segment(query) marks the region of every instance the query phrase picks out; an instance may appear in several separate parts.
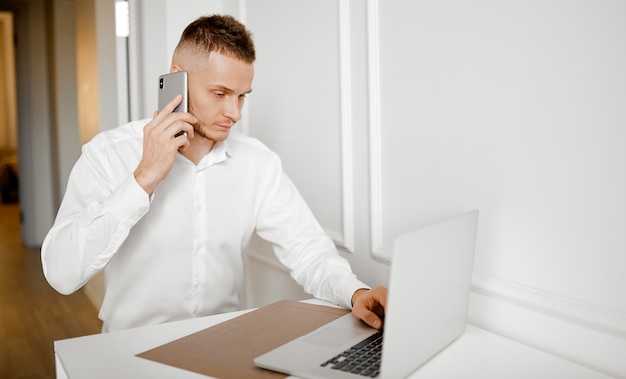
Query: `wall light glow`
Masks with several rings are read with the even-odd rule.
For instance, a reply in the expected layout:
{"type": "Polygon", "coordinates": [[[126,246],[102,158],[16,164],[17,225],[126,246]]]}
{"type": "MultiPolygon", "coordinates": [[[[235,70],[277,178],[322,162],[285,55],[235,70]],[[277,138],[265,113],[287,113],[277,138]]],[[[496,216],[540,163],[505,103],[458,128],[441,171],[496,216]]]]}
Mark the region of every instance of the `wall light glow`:
{"type": "Polygon", "coordinates": [[[129,37],[129,5],[128,1],[121,1],[116,1],[115,8],[116,14],[115,18],[116,22],[116,35],[119,37],[129,37]]]}

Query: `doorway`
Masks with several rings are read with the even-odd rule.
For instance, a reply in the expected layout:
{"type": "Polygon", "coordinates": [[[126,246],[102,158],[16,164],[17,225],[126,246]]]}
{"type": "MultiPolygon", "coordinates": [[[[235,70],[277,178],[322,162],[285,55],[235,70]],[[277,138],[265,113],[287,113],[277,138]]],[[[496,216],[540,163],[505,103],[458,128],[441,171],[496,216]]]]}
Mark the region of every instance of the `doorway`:
{"type": "Polygon", "coordinates": [[[0,11],[0,203],[18,203],[19,195],[18,182],[19,168],[18,160],[17,117],[16,90],[14,21],[12,12],[0,11]]]}

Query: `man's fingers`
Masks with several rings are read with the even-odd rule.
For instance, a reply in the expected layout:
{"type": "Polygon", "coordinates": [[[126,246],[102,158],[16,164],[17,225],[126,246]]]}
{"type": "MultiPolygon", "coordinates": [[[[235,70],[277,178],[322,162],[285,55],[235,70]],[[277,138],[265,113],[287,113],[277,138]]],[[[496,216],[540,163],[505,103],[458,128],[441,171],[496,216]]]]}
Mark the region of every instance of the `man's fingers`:
{"type": "Polygon", "coordinates": [[[379,304],[383,306],[383,310],[386,309],[387,303],[387,299],[388,291],[386,287],[379,286],[372,289],[371,292],[373,300],[379,304]]]}
{"type": "Polygon", "coordinates": [[[174,110],[182,100],[182,95],[177,95],[161,109],[154,112],[152,122],[160,123],[163,120],[174,111],[174,110]]]}
{"type": "Polygon", "coordinates": [[[189,120],[180,120],[183,122],[176,124],[174,129],[177,130],[174,136],[175,138],[179,137],[184,136],[188,138],[193,138],[194,136],[194,129],[192,123],[196,121],[196,120],[197,119],[193,118],[189,120]]]}
{"type": "Polygon", "coordinates": [[[181,132],[185,132],[189,138],[194,138],[194,124],[197,123],[197,119],[192,114],[185,112],[175,112],[166,114],[163,107],[163,111],[155,115],[153,119],[148,123],[144,129],[144,131],[155,137],[160,136],[166,140],[179,137],[181,132]]]}
{"type": "Polygon", "coordinates": [[[171,100],[161,109],[154,114],[153,118],[153,122],[158,124],[163,122],[166,118],[173,114],[181,118],[185,121],[191,123],[195,123],[196,119],[190,113],[186,112],[174,112],[174,110],[181,102],[183,98],[182,95],[179,94],[171,100]]]}
{"type": "Polygon", "coordinates": [[[383,321],[378,315],[373,312],[369,311],[368,311],[362,316],[362,320],[367,324],[372,327],[376,329],[380,329],[383,325],[383,321]]]}
{"type": "Polygon", "coordinates": [[[159,113],[164,113],[168,114],[173,112],[176,107],[180,104],[183,98],[181,94],[178,94],[171,100],[167,103],[159,113]]]}

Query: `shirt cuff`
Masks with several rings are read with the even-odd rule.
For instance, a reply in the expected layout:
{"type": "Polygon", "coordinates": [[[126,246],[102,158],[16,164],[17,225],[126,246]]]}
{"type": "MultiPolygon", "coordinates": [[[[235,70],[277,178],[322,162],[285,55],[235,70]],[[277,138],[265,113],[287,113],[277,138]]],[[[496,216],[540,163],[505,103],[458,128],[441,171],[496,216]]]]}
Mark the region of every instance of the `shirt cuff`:
{"type": "Polygon", "coordinates": [[[134,224],[140,220],[149,210],[151,198],[136,181],[133,175],[130,175],[115,191],[107,201],[107,206],[114,217],[119,220],[127,220],[130,224],[134,224]]]}
{"type": "Polygon", "coordinates": [[[356,278],[356,276],[349,276],[344,279],[339,287],[338,299],[339,299],[341,305],[349,309],[352,309],[352,297],[357,290],[362,289],[371,289],[371,287],[365,284],[356,278]]]}

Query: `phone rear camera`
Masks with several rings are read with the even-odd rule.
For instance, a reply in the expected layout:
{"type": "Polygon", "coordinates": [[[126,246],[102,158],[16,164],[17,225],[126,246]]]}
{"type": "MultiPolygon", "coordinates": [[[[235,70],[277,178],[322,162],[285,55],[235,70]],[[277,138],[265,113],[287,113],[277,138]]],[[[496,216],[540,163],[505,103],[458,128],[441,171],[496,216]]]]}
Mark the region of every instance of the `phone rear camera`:
{"type": "Polygon", "coordinates": [[[160,78],[159,84],[159,88],[162,89],[163,89],[164,85],[164,81],[163,78],[160,78]]]}

